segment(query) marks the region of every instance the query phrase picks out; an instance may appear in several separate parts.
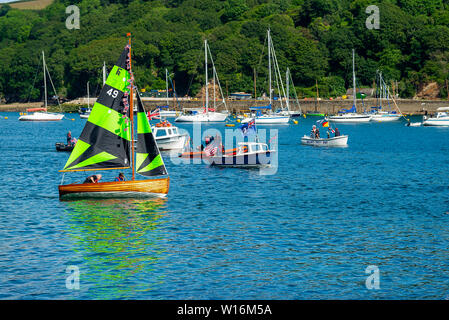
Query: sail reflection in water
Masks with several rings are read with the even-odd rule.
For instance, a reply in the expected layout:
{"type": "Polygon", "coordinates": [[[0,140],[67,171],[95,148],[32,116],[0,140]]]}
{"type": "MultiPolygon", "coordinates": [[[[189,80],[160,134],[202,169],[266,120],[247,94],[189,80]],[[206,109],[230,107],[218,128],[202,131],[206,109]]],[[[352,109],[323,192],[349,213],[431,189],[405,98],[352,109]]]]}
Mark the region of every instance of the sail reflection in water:
{"type": "Polygon", "coordinates": [[[115,200],[111,199],[100,201],[84,200],[67,202],[66,216],[68,217],[69,236],[74,242],[74,258],[66,264],[79,266],[80,274],[80,295],[76,298],[99,299],[122,299],[145,296],[141,291],[148,291],[163,281],[163,275],[158,272],[157,264],[164,256],[164,246],[165,238],[161,227],[166,212],[165,199],[157,199],[148,200],[115,200]]]}

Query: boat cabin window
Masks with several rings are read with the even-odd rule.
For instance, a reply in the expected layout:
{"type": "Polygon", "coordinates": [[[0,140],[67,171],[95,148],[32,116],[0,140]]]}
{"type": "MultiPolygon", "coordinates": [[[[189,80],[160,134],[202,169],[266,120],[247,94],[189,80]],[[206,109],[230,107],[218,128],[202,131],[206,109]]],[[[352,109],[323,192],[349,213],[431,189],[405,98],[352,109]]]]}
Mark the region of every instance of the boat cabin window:
{"type": "Polygon", "coordinates": [[[177,134],[178,132],[177,133],[177,128],[173,128],[172,131],[173,129],[173,134],[177,134]]]}
{"type": "Polygon", "coordinates": [[[251,148],[253,152],[261,151],[260,150],[260,145],[252,145],[251,148]]]}
{"type": "Polygon", "coordinates": [[[165,136],[166,134],[165,130],[157,130],[156,133],[156,137],[158,137],[165,136]]]}

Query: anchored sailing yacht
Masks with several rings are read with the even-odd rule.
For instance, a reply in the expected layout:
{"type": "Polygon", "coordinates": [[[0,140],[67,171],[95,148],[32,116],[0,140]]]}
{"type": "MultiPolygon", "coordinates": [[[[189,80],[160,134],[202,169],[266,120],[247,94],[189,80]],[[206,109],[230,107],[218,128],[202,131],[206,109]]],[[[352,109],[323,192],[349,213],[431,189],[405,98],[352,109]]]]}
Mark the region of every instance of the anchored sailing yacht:
{"type": "MultiPolygon", "coordinates": [[[[20,116],[19,119],[21,121],[59,121],[64,118],[64,114],[60,113],[51,113],[47,112],[47,94],[46,75],[47,72],[50,78],[50,75],[46,66],[45,60],[44,51],[42,51],[43,65],[44,87],[44,108],[27,109],[27,112],[37,111],[32,114],[28,114],[20,116]]],[[[58,103],[59,105],[59,98],[58,103]]]]}
{"type": "MultiPolygon", "coordinates": [[[[255,118],[255,124],[288,124],[290,119],[290,113],[288,107],[288,101],[287,104],[287,114],[275,113],[272,112],[273,89],[272,88],[272,60],[274,67],[276,81],[277,79],[278,88],[279,90],[279,82],[281,85],[283,96],[286,96],[280,74],[279,67],[271,37],[270,33],[270,29],[267,30],[268,52],[268,60],[269,82],[269,106],[257,107],[248,108],[252,111],[256,111],[255,116],[248,117],[242,120],[241,123],[246,123],[250,121],[255,118]],[[262,114],[261,110],[268,109],[268,114],[262,114]]],[[[281,110],[282,108],[282,94],[279,100],[281,104],[281,110]]]]}
{"type": "MultiPolygon", "coordinates": [[[[222,113],[214,111],[209,111],[209,99],[208,88],[209,84],[208,79],[208,52],[210,56],[213,68],[214,80],[214,87],[215,85],[215,78],[216,76],[220,91],[223,98],[223,95],[214,64],[210,50],[206,40],[204,40],[205,54],[205,99],[206,103],[203,112],[199,112],[185,113],[176,118],[174,122],[225,122],[228,116],[228,113],[222,113]]],[[[226,108],[226,103],[224,97],[222,100],[226,108]]],[[[215,89],[214,94],[215,96],[215,89]]],[[[215,98],[214,101],[215,104],[215,98]]]]}
{"type": "Polygon", "coordinates": [[[329,121],[333,122],[344,123],[357,123],[368,122],[371,120],[371,116],[366,114],[361,114],[357,113],[356,100],[357,99],[356,94],[356,88],[355,65],[355,51],[353,48],[352,52],[353,56],[353,65],[352,63],[353,71],[353,104],[352,108],[347,110],[345,109],[339,112],[338,115],[332,116],[329,117],[329,121]]]}

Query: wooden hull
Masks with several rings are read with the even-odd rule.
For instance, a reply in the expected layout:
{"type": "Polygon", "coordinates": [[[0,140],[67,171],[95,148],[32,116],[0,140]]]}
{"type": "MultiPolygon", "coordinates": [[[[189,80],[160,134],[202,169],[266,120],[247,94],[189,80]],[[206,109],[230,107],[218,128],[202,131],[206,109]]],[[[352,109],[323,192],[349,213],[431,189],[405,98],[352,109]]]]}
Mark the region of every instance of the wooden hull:
{"type": "Polygon", "coordinates": [[[117,182],[106,182],[94,183],[76,184],[60,185],[58,186],[60,198],[62,199],[73,198],[140,198],[163,197],[168,193],[169,187],[169,178],[156,179],[140,180],[117,182]]]}

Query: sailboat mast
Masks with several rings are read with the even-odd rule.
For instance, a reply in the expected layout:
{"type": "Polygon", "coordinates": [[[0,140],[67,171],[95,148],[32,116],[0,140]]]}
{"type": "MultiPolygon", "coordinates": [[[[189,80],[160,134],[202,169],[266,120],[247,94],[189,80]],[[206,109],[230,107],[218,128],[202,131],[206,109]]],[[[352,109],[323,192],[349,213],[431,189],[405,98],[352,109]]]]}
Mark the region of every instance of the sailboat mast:
{"type": "Polygon", "coordinates": [[[207,59],[207,40],[204,40],[205,48],[205,86],[206,84],[205,92],[205,100],[206,114],[208,114],[208,76],[207,59]]]}
{"type": "Polygon", "coordinates": [[[353,104],[357,112],[356,103],[356,86],[355,69],[355,50],[353,49],[352,48],[353,60],[352,66],[353,70],[353,104]]]}
{"type": "Polygon", "coordinates": [[[290,110],[289,107],[289,68],[287,68],[286,75],[286,104],[288,112],[290,110]]]}
{"type": "Polygon", "coordinates": [[[270,107],[272,103],[272,92],[271,87],[272,87],[271,68],[271,44],[270,29],[268,29],[268,37],[267,35],[268,41],[268,59],[269,77],[269,95],[270,107]]]}
{"type": "Polygon", "coordinates": [[[106,81],[106,69],[105,62],[104,60],[103,71],[103,86],[105,85],[106,81]]]}
{"type": "Polygon", "coordinates": [[[90,105],[90,101],[89,86],[89,80],[87,83],[87,93],[88,101],[87,99],[88,109],[90,105]]]}
{"type": "MultiPolygon", "coordinates": [[[[129,110],[130,114],[131,140],[131,145],[132,175],[132,179],[134,182],[135,178],[135,170],[134,149],[134,123],[133,119],[134,111],[134,103],[133,105],[134,99],[133,91],[133,87],[131,84],[130,93],[130,106],[129,110]]],[[[131,35],[129,38],[129,54],[130,74],[132,74],[131,45],[131,35]]]]}
{"type": "Polygon", "coordinates": [[[166,81],[166,94],[167,108],[169,105],[169,100],[168,85],[168,71],[169,70],[165,69],[166,81]]]}
{"type": "Polygon", "coordinates": [[[42,51],[43,63],[44,82],[44,99],[45,109],[47,109],[47,94],[46,77],[46,67],[45,60],[44,51],[42,51]]]}

